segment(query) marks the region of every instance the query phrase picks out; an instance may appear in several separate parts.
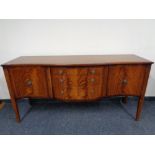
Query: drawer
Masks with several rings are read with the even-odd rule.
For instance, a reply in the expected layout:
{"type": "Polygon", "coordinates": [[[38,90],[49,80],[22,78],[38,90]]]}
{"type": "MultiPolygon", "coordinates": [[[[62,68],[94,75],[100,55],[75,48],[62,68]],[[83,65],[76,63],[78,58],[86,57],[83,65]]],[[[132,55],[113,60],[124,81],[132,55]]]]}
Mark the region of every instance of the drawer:
{"type": "Polygon", "coordinates": [[[99,68],[91,67],[93,68],[89,68],[88,71],[87,86],[87,91],[88,89],[87,94],[88,92],[87,97],[90,99],[92,99],[106,96],[106,90],[107,84],[106,86],[107,82],[106,83],[107,79],[108,69],[107,67],[100,67],[102,68],[98,67],[99,68]]]}
{"type": "Polygon", "coordinates": [[[108,94],[109,96],[116,95],[136,95],[136,96],[140,95],[142,89],[144,77],[145,75],[146,66],[144,65],[116,65],[114,66],[110,66],[109,68],[108,85],[108,94]]]}
{"type": "Polygon", "coordinates": [[[56,67],[55,68],[51,68],[53,85],[53,93],[55,98],[65,100],[86,100],[95,99],[100,97],[105,96],[106,90],[106,89],[107,67],[70,67],[66,68],[56,67]]]}
{"type": "Polygon", "coordinates": [[[9,75],[10,75],[16,97],[16,98],[27,97],[41,97],[45,98],[48,97],[47,80],[46,76],[46,72],[45,68],[41,67],[26,67],[22,66],[20,67],[10,67],[9,70],[9,75]]]}
{"type": "Polygon", "coordinates": [[[77,68],[73,67],[75,68],[69,67],[54,67],[52,70],[53,75],[61,76],[68,75],[80,75],[78,74],[82,75],[86,75],[87,73],[87,68],[77,68]]]}

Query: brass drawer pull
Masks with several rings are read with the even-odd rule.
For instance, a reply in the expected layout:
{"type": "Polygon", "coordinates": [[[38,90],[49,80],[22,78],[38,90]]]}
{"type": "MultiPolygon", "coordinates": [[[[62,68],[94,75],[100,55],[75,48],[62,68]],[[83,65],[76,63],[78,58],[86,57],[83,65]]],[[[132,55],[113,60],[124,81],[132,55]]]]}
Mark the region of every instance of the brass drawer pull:
{"type": "Polygon", "coordinates": [[[90,74],[95,74],[96,72],[94,69],[90,71],[92,73],[90,74]]]}
{"type": "Polygon", "coordinates": [[[126,85],[128,82],[125,78],[122,82],[122,84],[126,85]]]}
{"type": "Polygon", "coordinates": [[[93,90],[91,90],[91,94],[94,94],[95,91],[93,90]]]}
{"type": "Polygon", "coordinates": [[[60,79],[60,82],[63,83],[64,81],[64,79],[60,79]]]}
{"type": "Polygon", "coordinates": [[[62,96],[64,93],[64,91],[62,89],[61,92],[62,96]]]}
{"type": "Polygon", "coordinates": [[[94,77],[93,79],[92,77],[91,82],[94,83],[95,81],[94,77]]]}
{"type": "Polygon", "coordinates": [[[59,70],[59,74],[62,75],[63,74],[63,70],[59,70]]]}
{"type": "Polygon", "coordinates": [[[26,83],[27,86],[32,86],[32,81],[31,80],[27,80],[26,83]]]}

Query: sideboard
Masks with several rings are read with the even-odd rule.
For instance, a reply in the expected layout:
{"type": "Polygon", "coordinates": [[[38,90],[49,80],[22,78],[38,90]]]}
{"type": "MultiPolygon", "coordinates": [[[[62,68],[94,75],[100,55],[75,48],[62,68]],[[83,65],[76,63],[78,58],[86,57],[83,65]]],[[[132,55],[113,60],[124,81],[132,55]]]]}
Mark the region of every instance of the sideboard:
{"type": "Polygon", "coordinates": [[[120,96],[124,97],[124,102],[128,96],[138,96],[138,102],[136,116],[136,120],[139,120],[141,113],[144,100],[145,92],[149,76],[151,65],[153,62],[135,55],[79,55],[73,56],[24,56],[17,58],[2,65],[7,83],[11,99],[11,102],[16,115],[17,122],[21,121],[18,106],[16,101],[21,98],[47,98],[56,99],[69,102],[76,101],[84,102],[96,100],[105,97],[116,96],[120,96]]]}

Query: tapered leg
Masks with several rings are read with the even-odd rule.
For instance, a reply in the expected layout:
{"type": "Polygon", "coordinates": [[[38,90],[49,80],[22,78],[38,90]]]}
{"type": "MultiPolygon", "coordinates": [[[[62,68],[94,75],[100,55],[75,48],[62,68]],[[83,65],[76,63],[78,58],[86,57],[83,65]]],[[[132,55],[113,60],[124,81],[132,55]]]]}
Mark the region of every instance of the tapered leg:
{"type": "Polygon", "coordinates": [[[18,108],[18,106],[15,99],[13,98],[11,98],[11,103],[13,108],[16,115],[16,121],[19,122],[20,122],[20,116],[18,108]]]}
{"type": "Polygon", "coordinates": [[[127,104],[128,96],[124,96],[126,97],[122,97],[122,102],[125,104],[127,104]]]}
{"type": "Polygon", "coordinates": [[[145,74],[144,79],[142,91],[140,96],[139,97],[137,109],[136,118],[137,122],[140,118],[141,114],[144,101],[144,98],[147,84],[150,71],[151,67],[151,65],[147,65],[145,70],[145,74]]]}
{"type": "Polygon", "coordinates": [[[0,101],[0,111],[2,109],[4,105],[3,101],[0,101]]]}
{"type": "Polygon", "coordinates": [[[11,99],[11,103],[16,115],[16,121],[19,122],[20,122],[20,117],[18,108],[15,97],[12,84],[10,78],[8,69],[4,67],[5,68],[3,68],[6,80],[6,81],[8,85],[10,95],[11,99]]]}
{"type": "Polygon", "coordinates": [[[136,120],[137,122],[140,118],[141,114],[144,101],[144,96],[140,96],[138,101],[137,110],[136,116],[136,120]]]}

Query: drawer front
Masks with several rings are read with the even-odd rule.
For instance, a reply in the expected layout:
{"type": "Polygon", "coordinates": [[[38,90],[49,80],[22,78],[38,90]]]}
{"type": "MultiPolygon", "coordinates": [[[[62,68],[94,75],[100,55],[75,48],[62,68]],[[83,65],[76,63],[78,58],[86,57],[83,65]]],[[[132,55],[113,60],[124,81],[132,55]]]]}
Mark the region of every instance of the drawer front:
{"type": "Polygon", "coordinates": [[[109,68],[108,85],[108,94],[109,96],[116,95],[140,95],[142,89],[144,77],[145,76],[146,66],[144,65],[116,65],[114,66],[110,66],[109,68]]]}
{"type": "Polygon", "coordinates": [[[95,99],[100,97],[105,96],[106,91],[106,87],[105,82],[107,74],[107,67],[83,67],[77,68],[79,67],[69,68],[63,68],[58,67],[50,69],[52,73],[53,89],[53,93],[55,98],[65,100],[88,100],[95,99]]]}
{"type": "Polygon", "coordinates": [[[100,67],[96,68],[98,67],[94,68],[96,67],[92,68],[94,67],[88,69],[87,85],[87,95],[88,99],[93,99],[106,96],[106,89],[107,85],[106,85],[108,69],[107,67],[100,67]]]}
{"type": "Polygon", "coordinates": [[[11,81],[13,85],[16,97],[18,98],[23,97],[41,97],[46,98],[48,97],[47,80],[46,76],[46,72],[45,68],[41,67],[26,67],[22,66],[24,67],[13,67],[9,68],[9,72],[11,79],[11,81]]]}

